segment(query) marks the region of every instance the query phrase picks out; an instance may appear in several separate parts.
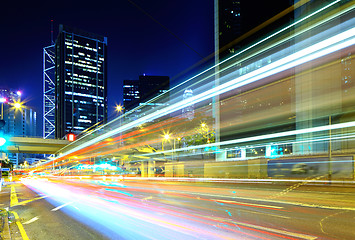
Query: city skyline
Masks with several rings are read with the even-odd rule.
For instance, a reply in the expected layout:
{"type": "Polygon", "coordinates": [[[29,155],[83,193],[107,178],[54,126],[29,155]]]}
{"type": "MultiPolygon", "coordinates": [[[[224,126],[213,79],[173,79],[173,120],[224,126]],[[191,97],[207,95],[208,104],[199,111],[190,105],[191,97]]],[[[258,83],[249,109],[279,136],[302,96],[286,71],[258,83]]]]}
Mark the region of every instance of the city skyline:
{"type": "Polygon", "coordinates": [[[23,98],[27,100],[27,105],[33,107],[38,114],[38,119],[42,119],[43,65],[43,47],[51,45],[51,20],[53,20],[53,38],[55,39],[58,33],[58,25],[63,24],[108,37],[108,111],[109,115],[114,113],[116,104],[123,104],[122,99],[123,79],[135,79],[137,75],[167,75],[173,77],[213,52],[213,1],[207,4],[201,1],[194,2],[180,1],[165,3],[137,3],[128,1],[119,4],[110,2],[101,7],[91,7],[90,1],[80,2],[71,3],[71,11],[64,10],[66,5],[64,1],[58,6],[36,3],[16,5],[6,4],[7,11],[1,18],[4,30],[9,36],[1,40],[1,45],[12,46],[8,49],[5,49],[2,61],[0,72],[0,82],[4,88],[21,89],[23,93],[23,98]],[[94,10],[96,18],[91,17],[94,10]],[[185,8],[186,4],[190,8],[185,8]]]}

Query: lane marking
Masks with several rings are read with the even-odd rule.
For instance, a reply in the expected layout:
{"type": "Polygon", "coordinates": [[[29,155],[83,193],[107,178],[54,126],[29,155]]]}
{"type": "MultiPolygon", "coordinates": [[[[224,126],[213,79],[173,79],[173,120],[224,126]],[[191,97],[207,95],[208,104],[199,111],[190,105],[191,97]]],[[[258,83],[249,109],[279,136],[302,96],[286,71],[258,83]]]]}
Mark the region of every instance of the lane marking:
{"type": "MultiPolygon", "coordinates": [[[[261,202],[268,202],[282,204],[289,205],[293,205],[297,206],[315,208],[319,208],[335,210],[344,210],[355,211],[355,207],[345,207],[329,206],[325,205],[311,204],[295,202],[288,202],[279,200],[256,198],[239,197],[235,196],[217,195],[213,194],[201,193],[193,193],[194,195],[198,195],[214,197],[225,198],[231,198],[245,200],[261,202]]],[[[192,194],[191,192],[175,191],[168,191],[175,193],[192,194]]]]}
{"type": "Polygon", "coordinates": [[[10,207],[14,207],[13,206],[18,204],[18,200],[15,188],[14,186],[11,186],[11,190],[10,201],[10,207]]]}
{"type": "Polygon", "coordinates": [[[18,214],[16,212],[12,211],[11,213],[15,216],[16,222],[17,225],[23,240],[29,240],[29,239],[23,227],[23,226],[20,221],[18,214]]]}
{"type": "Polygon", "coordinates": [[[228,221],[228,222],[242,226],[244,226],[261,230],[272,232],[284,235],[300,238],[304,239],[311,240],[317,239],[317,237],[300,233],[296,233],[283,230],[281,230],[273,228],[259,226],[257,225],[240,222],[234,221],[228,221]]]}
{"type": "Polygon", "coordinates": [[[66,203],[55,208],[50,211],[56,211],[64,207],[73,203],[75,202],[69,202],[67,203],[66,203]]]}
{"type": "Polygon", "coordinates": [[[142,199],[141,200],[141,201],[145,201],[153,198],[152,196],[147,196],[149,197],[146,197],[142,199]]]}
{"type": "Polygon", "coordinates": [[[237,204],[249,206],[254,206],[268,208],[282,209],[284,207],[276,206],[266,205],[250,203],[242,202],[233,201],[229,200],[217,199],[210,199],[217,202],[233,204],[237,204]]]}
{"type": "Polygon", "coordinates": [[[33,201],[41,199],[48,197],[49,196],[41,196],[43,197],[39,197],[23,201],[16,203],[18,204],[11,205],[14,206],[25,205],[26,204],[33,201]]]}
{"type": "Polygon", "coordinates": [[[31,219],[26,222],[22,223],[25,224],[29,224],[33,222],[34,222],[40,218],[36,216],[37,217],[35,217],[31,219]]]}
{"type": "Polygon", "coordinates": [[[288,219],[292,218],[290,217],[288,217],[286,216],[273,214],[260,212],[250,210],[238,209],[238,211],[248,212],[250,213],[257,214],[266,215],[274,217],[278,217],[288,219]]]}
{"type": "Polygon", "coordinates": [[[349,211],[341,211],[343,212],[338,212],[327,216],[320,220],[319,225],[320,223],[321,231],[326,234],[331,234],[326,232],[325,232],[323,224],[323,222],[329,218],[330,218],[343,213],[347,212],[349,211]]]}

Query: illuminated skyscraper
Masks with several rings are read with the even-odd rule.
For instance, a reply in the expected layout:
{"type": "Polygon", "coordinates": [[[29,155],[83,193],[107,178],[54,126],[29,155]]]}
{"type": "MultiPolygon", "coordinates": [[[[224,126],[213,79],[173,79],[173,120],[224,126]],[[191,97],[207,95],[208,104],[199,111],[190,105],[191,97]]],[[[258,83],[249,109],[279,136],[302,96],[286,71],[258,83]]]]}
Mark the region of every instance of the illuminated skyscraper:
{"type": "Polygon", "coordinates": [[[59,32],[56,42],[56,58],[55,95],[56,99],[55,126],[56,138],[63,138],[67,133],[71,132],[77,134],[99,122],[105,122],[107,118],[107,61],[106,56],[107,38],[77,29],[60,25],[59,32]]]}
{"type": "Polygon", "coordinates": [[[138,80],[124,80],[123,89],[123,100],[125,112],[128,112],[137,107],[141,106],[128,116],[130,120],[136,119],[144,115],[151,110],[156,109],[158,106],[165,105],[170,96],[166,93],[163,98],[156,99],[152,102],[148,102],[155,97],[168,91],[170,86],[170,80],[168,76],[155,76],[141,75],[138,80]]]}
{"type": "Polygon", "coordinates": [[[236,53],[237,53],[240,48],[247,46],[259,39],[261,36],[266,35],[271,31],[278,29],[282,26],[292,21],[293,17],[291,13],[286,13],[285,10],[292,6],[293,1],[289,0],[274,1],[272,5],[269,1],[259,0],[250,1],[246,0],[215,0],[215,49],[219,54],[219,59],[223,59],[236,53]],[[258,26],[261,26],[255,30],[254,28],[258,26]],[[277,13],[279,17],[274,17],[277,13]],[[283,12],[284,14],[278,14],[283,12]]]}
{"type": "MultiPolygon", "coordinates": [[[[1,116],[0,119],[4,120],[5,124],[3,128],[3,134],[9,137],[32,137],[37,136],[37,116],[35,111],[28,106],[25,105],[23,101],[21,101],[21,91],[14,91],[6,89],[0,89],[1,116]]],[[[24,159],[31,156],[30,154],[18,153],[8,153],[7,157],[14,163],[17,165],[20,162],[24,161],[24,159]]]]}

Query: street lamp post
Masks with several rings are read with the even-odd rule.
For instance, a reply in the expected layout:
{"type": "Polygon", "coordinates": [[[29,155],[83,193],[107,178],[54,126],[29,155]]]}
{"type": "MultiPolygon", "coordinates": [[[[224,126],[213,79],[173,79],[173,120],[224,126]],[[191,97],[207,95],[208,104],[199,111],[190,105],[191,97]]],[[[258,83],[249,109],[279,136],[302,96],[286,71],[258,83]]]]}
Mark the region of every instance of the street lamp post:
{"type": "MultiPolygon", "coordinates": [[[[176,139],[179,143],[181,139],[180,137],[175,138],[174,136],[172,139],[173,141],[172,157],[171,158],[173,162],[175,159],[176,142],[176,139]]],[[[169,141],[171,138],[170,133],[169,135],[168,133],[164,135],[162,141],[162,152],[164,152],[164,141],[169,141]]],[[[164,155],[165,157],[165,154],[164,155]]]]}
{"type": "MultiPolygon", "coordinates": [[[[164,153],[164,141],[168,141],[170,139],[170,135],[168,134],[164,134],[162,141],[162,153],[163,151],[164,153]]],[[[164,154],[164,158],[165,156],[165,154],[163,153],[164,154]]]]}
{"type": "MultiPolygon", "coordinates": [[[[120,105],[116,105],[116,108],[115,106],[117,113],[118,111],[119,123],[120,128],[122,124],[122,115],[123,107],[120,105]]],[[[120,144],[121,146],[123,142],[122,139],[122,134],[120,131],[120,144]]]]}

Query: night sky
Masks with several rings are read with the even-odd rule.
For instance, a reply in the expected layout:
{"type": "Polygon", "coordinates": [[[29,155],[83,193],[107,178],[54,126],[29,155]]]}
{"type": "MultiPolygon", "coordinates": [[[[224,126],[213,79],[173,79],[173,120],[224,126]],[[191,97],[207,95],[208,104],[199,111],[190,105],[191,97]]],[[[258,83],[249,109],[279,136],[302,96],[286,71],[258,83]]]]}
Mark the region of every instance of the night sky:
{"type": "Polygon", "coordinates": [[[0,71],[0,88],[19,89],[23,91],[23,99],[28,100],[26,105],[34,109],[38,115],[38,122],[41,128],[42,123],[43,73],[43,47],[51,45],[51,20],[54,20],[54,39],[57,37],[59,23],[108,37],[108,107],[109,115],[113,113],[115,104],[122,103],[122,81],[128,79],[138,79],[138,75],[164,75],[172,78],[213,52],[213,0],[171,0],[167,1],[155,0],[117,0],[115,1],[7,1],[5,5],[3,2],[0,17],[1,34],[0,41],[1,46],[0,71]]]}

